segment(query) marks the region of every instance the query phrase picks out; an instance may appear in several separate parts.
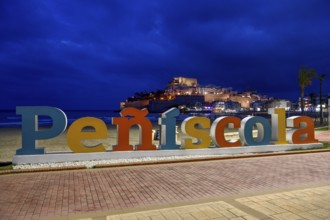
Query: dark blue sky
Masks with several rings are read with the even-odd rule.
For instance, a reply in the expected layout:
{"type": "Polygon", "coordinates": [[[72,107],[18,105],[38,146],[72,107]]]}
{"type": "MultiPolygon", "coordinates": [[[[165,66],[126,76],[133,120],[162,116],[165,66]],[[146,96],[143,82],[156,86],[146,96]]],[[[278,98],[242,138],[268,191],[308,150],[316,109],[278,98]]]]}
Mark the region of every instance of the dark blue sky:
{"type": "MultiPolygon", "coordinates": [[[[46,105],[59,107],[65,109],[117,109],[120,102],[137,91],[163,89],[168,81],[175,76],[197,77],[201,85],[212,84],[224,87],[231,87],[235,90],[255,89],[262,94],[296,101],[299,95],[299,88],[297,82],[298,69],[302,65],[316,69],[318,73],[327,73],[328,76],[324,82],[324,93],[330,93],[330,1],[325,0],[267,1],[234,1],[212,1],[170,0],[156,1],[149,0],[113,1],[83,0],[79,1],[53,0],[9,0],[0,2],[0,109],[12,109],[20,105],[46,105]]],[[[307,94],[312,92],[319,93],[318,80],[314,80],[312,85],[305,90],[307,94]]]]}

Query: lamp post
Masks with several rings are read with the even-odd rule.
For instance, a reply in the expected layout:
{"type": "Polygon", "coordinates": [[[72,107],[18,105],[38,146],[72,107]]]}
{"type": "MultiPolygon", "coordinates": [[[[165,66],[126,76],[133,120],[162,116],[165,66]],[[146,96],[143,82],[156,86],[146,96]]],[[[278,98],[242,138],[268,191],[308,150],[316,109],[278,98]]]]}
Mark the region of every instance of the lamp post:
{"type": "Polygon", "coordinates": [[[323,75],[318,75],[317,77],[320,81],[320,99],[319,97],[320,101],[320,125],[323,125],[323,113],[322,98],[322,86],[324,78],[325,78],[326,74],[321,74],[323,75]]]}
{"type": "Polygon", "coordinates": [[[330,130],[330,107],[329,102],[330,104],[330,98],[328,98],[328,130],[330,130]]]}

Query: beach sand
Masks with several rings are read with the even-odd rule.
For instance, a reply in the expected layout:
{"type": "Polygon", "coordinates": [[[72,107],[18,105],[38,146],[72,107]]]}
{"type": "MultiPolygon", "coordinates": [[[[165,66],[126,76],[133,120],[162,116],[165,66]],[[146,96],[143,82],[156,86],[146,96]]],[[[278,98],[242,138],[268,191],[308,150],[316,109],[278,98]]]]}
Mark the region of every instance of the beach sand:
{"type": "MultiPolygon", "coordinates": [[[[13,157],[16,153],[16,150],[21,148],[21,128],[0,128],[0,162],[7,162],[12,161],[13,157]]],[[[45,140],[38,140],[37,144],[37,148],[45,148],[45,153],[62,152],[72,152],[70,148],[67,146],[67,142],[66,137],[67,131],[58,136],[54,138],[45,140]]],[[[115,125],[108,125],[108,139],[83,140],[82,143],[87,146],[94,146],[102,143],[105,147],[107,151],[112,150],[112,146],[117,145],[117,131],[115,125]]],[[[130,139],[130,144],[134,146],[139,144],[139,130],[137,125],[131,127],[129,141],[130,139]]],[[[237,129],[227,129],[226,132],[226,139],[238,139],[237,129]]],[[[181,144],[180,143],[181,138],[188,137],[183,134],[180,127],[180,123],[178,123],[177,134],[177,144],[181,144]]],[[[160,126],[155,122],[153,122],[153,130],[160,130],[160,126]]],[[[159,140],[153,140],[153,145],[159,146],[159,140]]],[[[209,133],[210,129],[201,129],[209,133]]],[[[197,141],[194,137],[193,142],[197,141]]]]}
{"type": "MultiPolygon", "coordinates": [[[[0,162],[12,161],[13,156],[16,154],[16,150],[21,148],[21,128],[0,128],[0,162]]],[[[58,136],[54,138],[45,140],[38,140],[37,148],[44,148],[46,153],[57,152],[72,152],[67,145],[66,136],[67,131],[58,136]]],[[[113,124],[108,127],[108,138],[106,139],[87,140],[81,141],[87,146],[93,146],[97,145],[101,143],[105,146],[106,150],[112,150],[112,146],[117,144],[117,133],[116,128],[113,124]]],[[[130,145],[137,145],[139,142],[139,130],[137,126],[132,126],[130,133],[130,145]]],[[[153,130],[159,130],[159,126],[155,123],[153,125],[153,130]]],[[[159,145],[159,141],[153,139],[153,144],[157,146],[159,145]]],[[[180,132],[177,137],[180,138],[184,135],[180,132]]]]}

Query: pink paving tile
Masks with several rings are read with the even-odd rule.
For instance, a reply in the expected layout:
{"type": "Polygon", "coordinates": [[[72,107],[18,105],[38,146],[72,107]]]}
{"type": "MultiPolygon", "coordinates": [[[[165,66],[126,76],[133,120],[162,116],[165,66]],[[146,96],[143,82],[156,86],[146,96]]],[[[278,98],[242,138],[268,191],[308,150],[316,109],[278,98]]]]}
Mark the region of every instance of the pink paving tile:
{"type": "Polygon", "coordinates": [[[323,183],[330,183],[330,153],[323,153],[303,154],[283,156],[250,158],[240,159],[156,165],[72,171],[67,171],[43,173],[31,173],[0,176],[0,215],[13,219],[31,219],[39,217],[66,216],[73,213],[80,214],[84,213],[142,207],[203,199],[207,198],[248,193],[259,192],[274,189],[323,183]]]}

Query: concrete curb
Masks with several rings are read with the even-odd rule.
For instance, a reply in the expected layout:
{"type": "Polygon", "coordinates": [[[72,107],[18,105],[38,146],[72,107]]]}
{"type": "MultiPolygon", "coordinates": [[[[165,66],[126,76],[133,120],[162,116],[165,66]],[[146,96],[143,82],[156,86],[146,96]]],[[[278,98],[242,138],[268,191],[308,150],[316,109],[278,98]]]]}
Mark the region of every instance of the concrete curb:
{"type": "MultiPolygon", "coordinates": [[[[218,157],[206,158],[197,158],[177,160],[152,161],[148,162],[123,163],[113,164],[95,165],[94,168],[115,168],[133,166],[155,165],[176,163],[199,162],[207,161],[224,160],[238,159],[249,158],[268,157],[273,156],[282,156],[300,154],[317,153],[330,152],[330,149],[318,149],[316,150],[299,150],[295,151],[277,152],[260,153],[252,154],[238,155],[218,157]]],[[[75,166],[71,167],[67,167],[45,168],[27,169],[13,170],[4,170],[0,171],[0,175],[12,174],[29,173],[45,172],[60,171],[64,171],[77,170],[88,169],[84,166],[75,166]]]]}
{"type": "Polygon", "coordinates": [[[71,153],[73,152],[65,153],[53,153],[33,155],[14,155],[12,164],[28,164],[49,163],[72,162],[81,161],[104,160],[127,159],[134,159],[160,157],[185,156],[227,156],[245,154],[255,153],[278,152],[286,151],[290,150],[309,149],[324,147],[322,143],[310,143],[308,144],[294,144],[272,145],[246,146],[236,147],[212,148],[190,149],[164,150],[154,150],[118,151],[101,152],[85,153],[71,153]]]}

